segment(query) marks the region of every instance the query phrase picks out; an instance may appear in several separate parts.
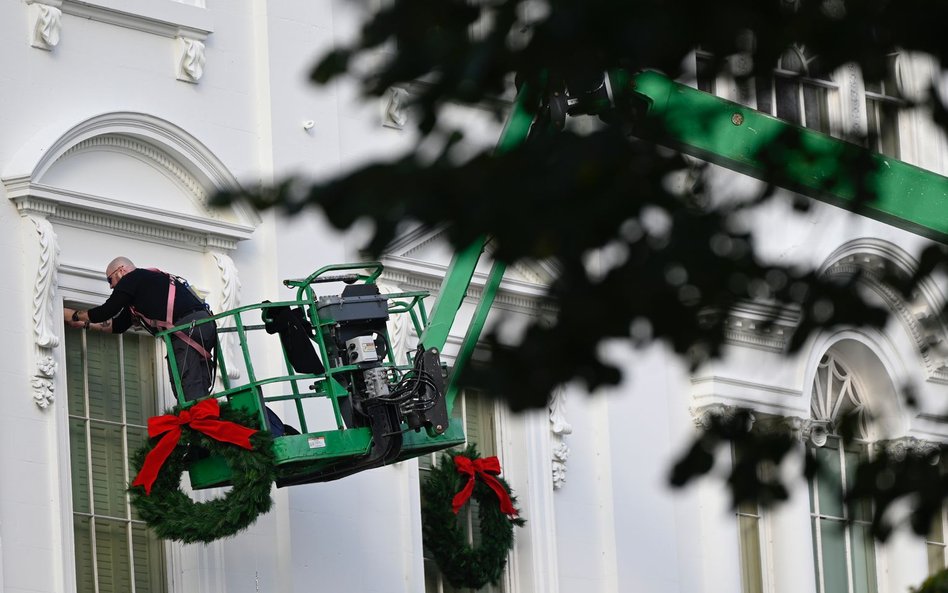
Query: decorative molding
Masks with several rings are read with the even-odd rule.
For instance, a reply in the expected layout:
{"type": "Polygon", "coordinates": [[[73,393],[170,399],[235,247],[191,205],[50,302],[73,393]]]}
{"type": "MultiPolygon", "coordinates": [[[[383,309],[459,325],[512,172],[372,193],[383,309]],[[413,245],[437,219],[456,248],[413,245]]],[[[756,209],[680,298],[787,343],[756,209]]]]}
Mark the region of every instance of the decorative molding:
{"type": "Polygon", "coordinates": [[[910,455],[923,457],[938,454],[942,448],[941,444],[916,438],[911,436],[906,436],[900,438],[882,441],[878,441],[876,445],[882,448],[892,457],[897,461],[901,461],[910,455]]]}
{"type": "MultiPolygon", "coordinates": [[[[819,363],[813,381],[813,389],[810,415],[814,422],[822,425],[826,431],[835,432],[840,422],[847,416],[855,415],[859,438],[868,438],[870,433],[869,409],[854,379],[854,374],[831,352],[827,352],[819,363]]],[[[825,434],[822,439],[825,443],[825,434]]],[[[823,445],[814,441],[819,446],[823,445]]]]}
{"type": "MultiPolygon", "coordinates": [[[[504,280],[495,299],[495,306],[532,314],[552,310],[551,306],[543,300],[539,294],[535,296],[512,292],[510,288],[515,288],[516,284],[504,280]]],[[[443,275],[445,271],[443,266],[438,268],[441,276],[436,273],[423,275],[402,269],[398,269],[397,264],[391,265],[387,261],[385,275],[391,281],[403,286],[407,290],[427,290],[435,294],[439,292],[443,275]]],[[[479,300],[482,294],[482,285],[486,276],[485,274],[475,274],[474,280],[465,294],[466,298],[474,300],[479,300]]]]}
{"type": "Polygon", "coordinates": [[[821,448],[827,441],[829,431],[827,423],[809,418],[802,418],[794,416],[786,416],[755,413],[756,419],[754,430],[762,433],[775,434],[786,434],[799,443],[808,443],[821,448]]]}
{"type": "Polygon", "coordinates": [[[55,401],[53,382],[49,379],[38,376],[34,376],[31,380],[31,385],[33,389],[33,398],[36,405],[42,409],[46,409],[55,401]]]}
{"type": "MultiPolygon", "coordinates": [[[[432,273],[438,276],[443,276],[444,266],[433,265],[418,256],[431,246],[440,243],[447,245],[444,227],[431,228],[423,225],[419,225],[392,242],[384,258],[387,264],[392,261],[395,266],[403,265],[403,267],[424,265],[437,270],[432,273]]],[[[554,263],[547,261],[529,262],[519,262],[509,267],[525,278],[525,282],[507,278],[504,282],[517,282],[526,287],[532,285],[532,290],[538,293],[542,292],[552,281],[556,277],[558,272],[554,263]]],[[[485,248],[485,253],[491,255],[494,249],[492,243],[488,242],[485,248]]]]}
{"type": "MultiPolygon", "coordinates": [[[[228,255],[221,253],[213,253],[217,265],[220,272],[222,289],[220,295],[220,311],[224,311],[239,307],[240,303],[240,291],[241,285],[236,266],[233,261],[228,255]]],[[[240,360],[237,335],[233,332],[221,333],[220,341],[226,361],[236,361],[240,360]]],[[[228,365],[228,377],[232,380],[240,379],[241,373],[236,364],[232,363],[228,365]]],[[[235,324],[233,316],[223,318],[218,322],[220,327],[228,327],[235,324]]]]}
{"type": "Polygon", "coordinates": [[[860,137],[864,135],[863,124],[865,109],[865,90],[860,83],[862,77],[857,65],[851,62],[847,67],[847,71],[849,96],[849,103],[851,131],[855,136],[860,137]]]}
{"type": "Polygon", "coordinates": [[[725,320],[725,339],[727,343],[773,352],[785,352],[789,341],[799,319],[799,314],[795,311],[789,311],[784,307],[780,307],[748,301],[734,307],[725,320]]]}
{"type": "Polygon", "coordinates": [[[263,219],[250,205],[238,204],[231,208],[239,222],[223,221],[221,215],[207,208],[206,197],[212,191],[239,187],[238,181],[212,152],[182,128],[152,115],[132,112],[115,112],[94,116],[66,130],[46,129],[35,136],[10,159],[0,179],[9,198],[15,202],[20,212],[34,213],[70,225],[128,235],[160,243],[202,251],[210,249],[233,250],[238,242],[249,238],[263,219]],[[86,150],[119,150],[130,156],[141,159],[178,182],[197,207],[200,214],[192,215],[67,190],[42,183],[47,172],[66,154],[86,150]]]}
{"type": "Polygon", "coordinates": [[[40,252],[33,292],[33,327],[36,346],[43,348],[56,348],[59,344],[58,327],[62,322],[54,323],[53,307],[57,280],[57,274],[59,255],[60,251],[57,238],[50,222],[44,218],[33,216],[27,216],[33,224],[39,237],[40,252]]]}
{"type": "MultiPolygon", "coordinates": [[[[60,158],[91,151],[102,150],[112,150],[141,157],[149,164],[158,168],[178,182],[192,197],[194,202],[199,208],[207,210],[206,205],[209,198],[208,193],[189,171],[167,153],[150,144],[148,144],[130,136],[114,134],[105,134],[92,137],[77,143],[62,154],[60,158]]],[[[216,218],[220,218],[219,214],[209,210],[206,215],[216,218]]]]}
{"type": "Polygon", "coordinates": [[[8,195],[21,213],[34,213],[47,216],[52,220],[81,227],[99,229],[152,241],[204,251],[212,247],[232,251],[238,242],[249,238],[253,231],[252,227],[164,210],[28,182],[21,183],[17,180],[4,180],[8,195]]]}
{"type": "MultiPolygon", "coordinates": [[[[111,112],[93,116],[67,129],[45,128],[26,143],[7,164],[2,173],[2,178],[5,185],[20,183],[42,182],[47,171],[70,149],[86,140],[99,136],[115,136],[135,138],[156,148],[187,168],[188,172],[202,187],[214,190],[239,188],[239,183],[223,163],[203,144],[185,130],[167,121],[149,114],[133,112],[111,112]]],[[[261,217],[250,205],[239,204],[233,209],[251,224],[259,224],[261,217]]]]}
{"type": "Polygon", "coordinates": [[[713,403],[698,407],[689,407],[689,411],[696,427],[705,430],[709,429],[715,419],[721,419],[725,421],[729,421],[735,418],[741,413],[747,413],[747,423],[746,430],[750,431],[753,427],[756,421],[756,416],[749,409],[720,403],[713,403]]]}
{"type": "Polygon", "coordinates": [[[923,283],[913,295],[911,300],[907,300],[900,291],[881,279],[884,272],[905,274],[904,263],[894,254],[890,257],[886,255],[872,252],[849,253],[836,261],[823,272],[827,276],[849,276],[860,274],[865,284],[878,294],[901,322],[914,343],[924,363],[928,380],[937,383],[948,384],[948,333],[940,317],[941,304],[931,297],[935,291],[927,290],[923,283]]]}
{"type": "Polygon", "coordinates": [[[28,6],[28,15],[30,26],[30,45],[35,48],[50,51],[58,45],[60,38],[62,9],[47,4],[33,3],[28,6]]]}
{"type": "MultiPolygon", "coordinates": [[[[400,357],[409,351],[415,350],[410,344],[410,340],[412,332],[412,325],[410,321],[410,316],[406,314],[391,315],[387,323],[387,329],[393,353],[396,359],[399,364],[405,364],[407,360],[400,357]]],[[[388,281],[387,276],[376,283],[379,289],[382,294],[392,294],[404,292],[398,285],[388,281]]]]}
{"type": "Polygon", "coordinates": [[[566,417],[566,394],[564,390],[558,389],[552,394],[549,404],[549,415],[552,451],[552,480],[554,490],[562,488],[565,483],[567,470],[566,463],[570,455],[570,450],[565,441],[565,436],[572,433],[572,427],[566,417]]]}
{"type": "Polygon", "coordinates": [[[397,87],[390,88],[382,99],[383,105],[382,122],[382,126],[400,130],[403,129],[408,120],[408,115],[406,107],[408,92],[406,89],[397,87]]]}
{"type": "Polygon", "coordinates": [[[169,38],[175,40],[176,78],[194,84],[202,77],[206,60],[204,41],[213,30],[208,12],[205,8],[179,2],[135,2],[133,11],[129,11],[129,3],[122,0],[27,0],[31,30],[31,46],[49,51],[59,43],[61,15],[65,14],[169,38]]]}
{"type": "Polygon", "coordinates": [[[206,61],[205,46],[203,42],[198,40],[185,37],[177,37],[175,42],[176,64],[176,78],[181,81],[191,83],[197,83],[203,75],[206,61]]]}
{"type": "Polygon", "coordinates": [[[38,358],[37,363],[36,372],[31,378],[31,385],[33,389],[33,398],[36,405],[42,409],[48,408],[55,401],[54,383],[54,379],[57,369],[57,364],[51,355],[45,353],[48,349],[37,349],[38,358]]]}
{"type": "Polygon", "coordinates": [[[65,14],[170,38],[182,36],[203,41],[214,30],[207,9],[178,2],[134,2],[134,11],[129,10],[129,3],[125,0],[25,0],[29,4],[40,4],[59,9],[65,14]]]}
{"type": "Polygon", "coordinates": [[[34,402],[41,408],[48,408],[55,399],[54,380],[57,368],[52,352],[60,344],[57,325],[54,321],[54,304],[56,293],[59,252],[58,240],[50,222],[42,216],[25,215],[35,227],[39,240],[39,255],[33,293],[33,311],[32,315],[35,346],[34,351],[35,371],[31,379],[34,402]]]}
{"type": "Polygon", "coordinates": [[[442,239],[445,229],[444,227],[430,228],[423,225],[418,225],[413,229],[405,233],[391,243],[388,250],[389,255],[407,259],[419,252],[429,245],[442,239]]]}

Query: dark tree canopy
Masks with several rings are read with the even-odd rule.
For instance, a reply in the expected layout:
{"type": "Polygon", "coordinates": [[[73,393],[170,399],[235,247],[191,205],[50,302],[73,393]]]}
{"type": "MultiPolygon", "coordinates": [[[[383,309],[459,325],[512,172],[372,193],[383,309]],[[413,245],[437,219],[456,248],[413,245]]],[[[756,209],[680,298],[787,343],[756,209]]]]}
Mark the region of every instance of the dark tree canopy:
{"type": "MultiPolygon", "coordinates": [[[[439,117],[446,104],[493,106],[502,118],[514,85],[530,89],[537,118],[548,118],[553,93],[595,87],[605,70],[619,68],[632,72],[653,68],[676,78],[697,47],[711,56],[711,68],[740,78],[770,72],[787,48],[803,46],[819,58],[824,71],[855,62],[868,82],[882,79],[891,52],[919,51],[941,60],[948,55],[944,25],[948,20],[948,4],[940,0],[720,0],[548,0],[395,0],[367,19],[357,40],[320,58],[312,71],[313,82],[324,85],[344,76],[358,76],[365,96],[380,96],[394,86],[410,87],[420,133],[426,145],[441,143],[439,155],[418,149],[308,187],[301,197],[296,180],[235,195],[217,196],[219,203],[242,198],[261,208],[279,206],[290,212],[318,206],[336,227],[346,229],[360,219],[370,219],[377,229],[367,249],[380,255],[406,221],[447,229],[449,239],[459,249],[485,233],[492,238],[494,256],[509,263],[545,261],[558,273],[548,292],[554,314],[530,327],[520,344],[504,344],[490,335],[490,373],[473,368],[466,378],[519,409],[544,406],[553,387],[577,379],[591,389],[620,381],[620,371],[598,357],[600,343],[612,338],[665,342],[694,366],[721,352],[726,314],[740,303],[763,296],[800,319],[790,345],[796,349],[816,330],[841,324],[883,326],[888,312],[864,299],[857,279],[826,279],[813,270],[769,264],[759,257],[754,235],[731,224],[735,214],[772,199],[772,190],[743,201],[709,199],[700,182],[678,190],[668,176],[694,167],[679,155],[629,134],[630,114],[621,107],[599,113],[597,126],[537,135],[512,150],[459,157],[463,136],[439,117]],[[607,246],[623,254],[610,269],[593,271],[585,264],[588,254],[607,246]],[[394,48],[390,58],[368,72],[351,68],[355,61],[384,44],[394,48]],[[645,219],[657,212],[669,223],[659,232],[645,219]],[[730,71],[735,54],[743,57],[744,72],[730,71]]],[[[730,479],[735,502],[746,499],[781,500],[787,489],[759,477],[761,463],[779,463],[791,449],[789,438],[748,436],[739,420],[715,422],[674,467],[672,482],[680,485],[709,470],[721,443],[757,439],[730,479]]],[[[863,468],[854,495],[875,499],[881,511],[894,499],[916,493],[920,514],[912,521],[920,532],[943,498],[945,475],[938,463],[896,464],[884,456],[863,468]],[[874,476],[898,470],[900,490],[880,491],[874,476]]],[[[923,265],[914,278],[885,278],[904,291],[945,262],[945,249],[937,246],[918,256],[923,265]]],[[[940,124],[948,123],[948,113],[933,93],[925,98],[940,124]]],[[[869,171],[867,162],[847,163],[856,177],[869,171]]],[[[782,179],[777,158],[770,181],[782,179]]],[[[886,535],[887,527],[879,520],[877,534],[886,535]]],[[[820,471],[812,459],[807,471],[820,471]]]]}

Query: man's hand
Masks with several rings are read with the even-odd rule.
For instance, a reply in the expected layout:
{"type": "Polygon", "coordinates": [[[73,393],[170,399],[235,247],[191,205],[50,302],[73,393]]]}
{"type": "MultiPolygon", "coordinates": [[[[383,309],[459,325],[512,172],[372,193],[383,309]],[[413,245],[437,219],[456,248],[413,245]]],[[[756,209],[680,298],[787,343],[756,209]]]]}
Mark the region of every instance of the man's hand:
{"type": "Polygon", "coordinates": [[[64,320],[67,325],[74,328],[83,328],[87,327],[87,321],[74,321],[73,316],[76,311],[76,309],[64,308],[64,320]]]}
{"type": "Polygon", "coordinates": [[[100,323],[91,323],[88,319],[88,314],[82,310],[78,312],[78,321],[74,320],[74,315],[77,310],[64,307],[64,322],[71,327],[81,329],[92,329],[107,333],[112,333],[111,319],[100,323]]]}

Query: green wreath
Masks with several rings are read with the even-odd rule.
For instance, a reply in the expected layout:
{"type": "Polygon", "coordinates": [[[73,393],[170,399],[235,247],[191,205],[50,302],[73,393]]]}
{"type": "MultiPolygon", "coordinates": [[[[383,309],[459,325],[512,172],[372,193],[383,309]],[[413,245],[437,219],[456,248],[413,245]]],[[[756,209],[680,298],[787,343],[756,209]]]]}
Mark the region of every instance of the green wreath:
{"type": "MultiPolygon", "coordinates": [[[[259,431],[250,437],[252,450],[215,440],[184,425],[180,440],[161,468],[149,494],[140,486],[129,487],[131,501],[142,520],[153,529],[159,537],[188,543],[199,542],[208,543],[220,538],[231,536],[250,526],[260,514],[268,512],[272,505],[271,486],[275,478],[275,460],[272,448],[273,439],[269,432],[259,431]],[[231,471],[232,487],[223,497],[203,502],[195,502],[180,487],[182,473],[189,467],[189,458],[202,449],[224,458],[231,471]]],[[[221,419],[251,427],[260,425],[254,416],[229,409],[226,405],[221,408],[221,419]]],[[[159,440],[153,437],[135,453],[132,460],[135,474],[141,469],[145,458],[159,440]]]]}
{"type": "MultiPolygon", "coordinates": [[[[423,540],[440,569],[444,578],[455,588],[479,589],[489,583],[497,583],[503,573],[509,552],[513,547],[513,527],[526,524],[522,518],[511,518],[501,512],[497,494],[479,479],[475,480],[472,498],[479,504],[479,544],[475,546],[468,545],[466,534],[452,508],[453,498],[464,486],[468,478],[457,471],[454,461],[455,455],[462,455],[472,460],[478,459],[479,455],[472,444],[464,450],[444,454],[421,486],[421,507],[423,540]]],[[[516,501],[508,484],[501,478],[497,478],[515,505],[516,501]]]]}

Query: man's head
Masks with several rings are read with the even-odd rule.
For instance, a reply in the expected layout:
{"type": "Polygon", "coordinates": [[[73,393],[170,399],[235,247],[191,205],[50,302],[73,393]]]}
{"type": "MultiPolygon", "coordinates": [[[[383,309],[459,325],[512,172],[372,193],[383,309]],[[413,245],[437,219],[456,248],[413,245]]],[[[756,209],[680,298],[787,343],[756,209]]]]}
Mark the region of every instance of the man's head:
{"type": "Polygon", "coordinates": [[[134,264],[127,257],[117,257],[110,262],[106,269],[106,275],[110,288],[113,288],[124,275],[134,270],[135,268],[134,264]]]}

